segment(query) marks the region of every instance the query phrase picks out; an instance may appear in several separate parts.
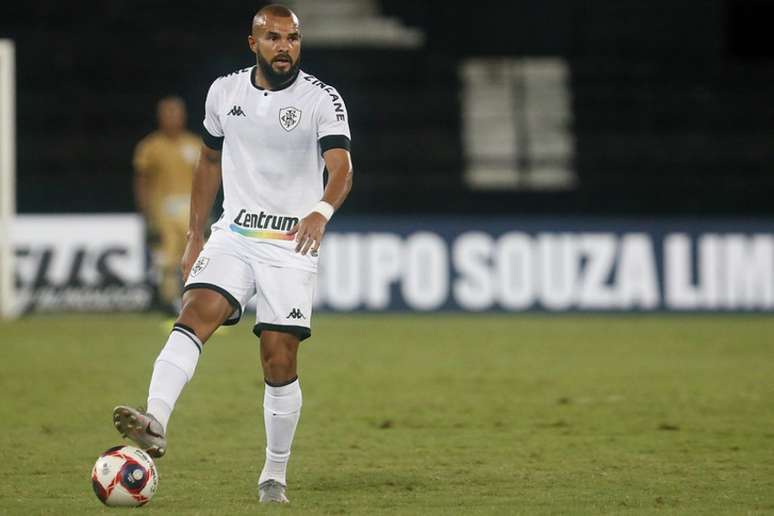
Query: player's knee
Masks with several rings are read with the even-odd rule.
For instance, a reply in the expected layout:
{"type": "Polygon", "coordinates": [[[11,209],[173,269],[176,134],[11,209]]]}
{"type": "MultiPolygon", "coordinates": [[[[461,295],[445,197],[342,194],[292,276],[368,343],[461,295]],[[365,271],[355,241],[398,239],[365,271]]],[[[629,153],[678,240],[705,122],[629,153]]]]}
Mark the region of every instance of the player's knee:
{"type": "Polygon", "coordinates": [[[296,375],[296,363],[297,339],[279,334],[270,336],[266,335],[262,336],[261,349],[261,356],[264,373],[268,380],[273,381],[283,381],[291,378],[296,375]]]}
{"type": "Polygon", "coordinates": [[[201,321],[207,323],[215,323],[220,324],[232,313],[234,309],[225,297],[216,292],[205,289],[194,289],[185,292],[182,302],[182,311],[189,314],[201,321]]]}
{"type": "Polygon", "coordinates": [[[286,350],[275,350],[275,351],[262,355],[262,360],[264,365],[264,369],[268,372],[278,373],[295,372],[295,358],[292,353],[286,350]]]}
{"type": "Polygon", "coordinates": [[[201,340],[206,341],[209,337],[223,322],[233,310],[228,301],[216,292],[212,292],[202,289],[194,289],[186,292],[183,297],[181,313],[177,321],[194,329],[201,340]]]}
{"type": "Polygon", "coordinates": [[[269,356],[267,362],[274,367],[279,368],[289,368],[294,367],[295,363],[295,358],[291,352],[287,350],[283,350],[279,352],[276,352],[269,356]]]}

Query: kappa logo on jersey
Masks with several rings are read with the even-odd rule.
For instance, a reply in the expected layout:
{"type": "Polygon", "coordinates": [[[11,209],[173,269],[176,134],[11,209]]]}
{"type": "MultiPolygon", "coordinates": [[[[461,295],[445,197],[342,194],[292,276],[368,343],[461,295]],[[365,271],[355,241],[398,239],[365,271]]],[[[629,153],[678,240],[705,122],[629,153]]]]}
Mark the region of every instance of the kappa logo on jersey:
{"type": "Polygon", "coordinates": [[[194,277],[194,276],[198,275],[201,271],[205,269],[209,262],[209,258],[205,257],[200,257],[197,261],[192,268],[190,272],[190,276],[194,277]]]}
{"type": "Polygon", "coordinates": [[[300,122],[301,110],[291,106],[289,107],[284,107],[279,110],[279,120],[281,125],[286,131],[290,131],[294,129],[298,124],[300,122]]]}
{"type": "Polygon", "coordinates": [[[305,317],[302,313],[299,308],[295,308],[291,310],[291,311],[287,317],[287,318],[292,319],[305,319],[305,317]]]}
{"type": "Polygon", "coordinates": [[[227,115],[238,116],[246,116],[241,107],[242,106],[234,105],[231,110],[227,113],[227,115]]]}

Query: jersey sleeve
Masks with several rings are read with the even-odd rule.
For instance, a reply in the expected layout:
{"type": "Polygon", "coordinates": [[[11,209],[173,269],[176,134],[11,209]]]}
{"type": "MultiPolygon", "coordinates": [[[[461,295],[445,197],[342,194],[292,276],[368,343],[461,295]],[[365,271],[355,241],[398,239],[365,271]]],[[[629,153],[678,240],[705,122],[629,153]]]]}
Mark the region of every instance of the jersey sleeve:
{"type": "Polygon", "coordinates": [[[219,109],[221,94],[221,88],[220,81],[216,79],[210,87],[205,102],[205,117],[203,121],[203,126],[202,137],[205,144],[210,148],[216,150],[221,150],[223,145],[224,135],[219,114],[221,110],[219,109]]]}
{"type": "Polygon", "coordinates": [[[348,121],[348,115],[345,104],[340,94],[333,88],[329,86],[323,90],[325,92],[318,108],[317,121],[317,135],[321,153],[333,148],[342,148],[346,150],[350,150],[350,131],[348,121]]]}

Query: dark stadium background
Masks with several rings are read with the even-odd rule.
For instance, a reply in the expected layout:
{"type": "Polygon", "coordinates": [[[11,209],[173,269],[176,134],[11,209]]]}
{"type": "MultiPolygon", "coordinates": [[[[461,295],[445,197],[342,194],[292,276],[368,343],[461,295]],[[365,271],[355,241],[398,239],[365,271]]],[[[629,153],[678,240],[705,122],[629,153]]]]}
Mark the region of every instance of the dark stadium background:
{"type": "MultiPolygon", "coordinates": [[[[425,36],[421,47],[367,45],[367,24],[353,28],[361,39],[342,47],[304,45],[302,68],[339,89],[347,103],[353,139],[354,189],[326,232],[316,284],[311,336],[298,356],[305,405],[293,445],[285,516],[345,514],[418,515],[774,515],[774,0],[430,0],[293,0],[311,8],[368,7],[425,36]],[[485,173],[512,173],[519,188],[482,190],[471,187],[471,162],[485,173]],[[565,173],[561,190],[537,183],[537,172],[565,173]],[[494,56],[505,68],[490,68],[494,56]]],[[[215,77],[255,63],[246,42],[252,16],[263,1],[9,0],[0,4],[0,48],[0,154],[8,137],[4,70],[15,47],[17,164],[0,164],[0,514],[105,514],[88,476],[100,453],[125,441],[116,432],[110,415],[115,404],[143,405],[150,373],[175,319],[154,300],[159,266],[150,246],[152,234],[133,210],[133,147],[154,127],[156,101],[173,93],[187,101],[190,129],[200,128],[207,89],[215,77]],[[16,169],[18,217],[2,190],[16,169]]],[[[174,409],[168,454],[158,463],[160,484],[149,510],[154,514],[257,514],[257,479],[265,453],[261,402],[264,392],[255,308],[248,306],[239,325],[221,328],[207,341],[195,376],[174,409]]]]}
{"type": "MultiPolygon", "coordinates": [[[[356,187],[346,206],[348,213],[428,213],[706,215],[771,215],[774,186],[774,43],[769,23],[774,17],[774,2],[763,0],[620,1],[524,0],[508,2],[479,1],[474,3],[382,1],[382,11],[426,32],[426,44],[417,50],[305,47],[302,68],[339,88],[348,104],[353,135],[356,187]],[[571,70],[577,187],[563,192],[474,192],[463,186],[458,65],[463,58],[480,55],[565,57],[571,70]]],[[[191,128],[199,128],[207,86],[217,76],[254,63],[245,43],[252,13],[264,3],[243,1],[211,2],[148,1],[66,2],[40,1],[6,3],[0,10],[0,36],[16,40],[18,108],[18,207],[19,213],[132,212],[131,157],[135,142],[153,128],[154,103],[162,94],[177,93],[188,102],[191,128]]]]}

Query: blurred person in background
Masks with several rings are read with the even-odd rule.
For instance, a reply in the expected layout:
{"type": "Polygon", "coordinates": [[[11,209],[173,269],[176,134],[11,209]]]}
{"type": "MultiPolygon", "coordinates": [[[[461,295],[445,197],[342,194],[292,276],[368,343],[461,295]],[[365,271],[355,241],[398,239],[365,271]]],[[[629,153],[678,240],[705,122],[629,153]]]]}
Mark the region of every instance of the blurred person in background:
{"type": "Polygon", "coordinates": [[[156,303],[158,308],[171,315],[177,315],[182,286],[179,264],[185,247],[193,171],[198,160],[202,139],[186,129],[186,105],[180,97],[169,96],[161,99],[157,105],[157,116],[158,128],[140,141],[136,147],[133,160],[134,170],[134,195],[137,209],[144,217],[152,250],[152,265],[157,284],[156,303]]]}

